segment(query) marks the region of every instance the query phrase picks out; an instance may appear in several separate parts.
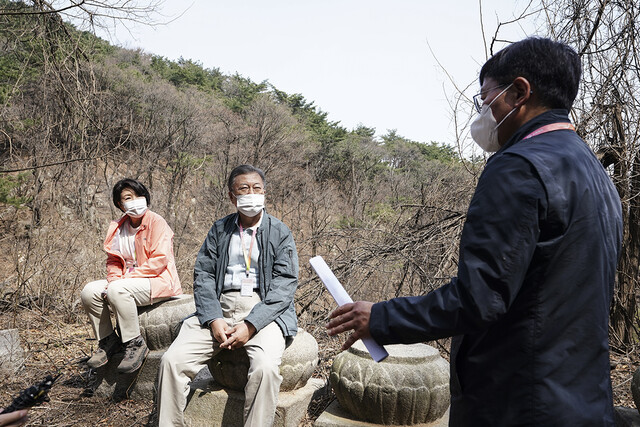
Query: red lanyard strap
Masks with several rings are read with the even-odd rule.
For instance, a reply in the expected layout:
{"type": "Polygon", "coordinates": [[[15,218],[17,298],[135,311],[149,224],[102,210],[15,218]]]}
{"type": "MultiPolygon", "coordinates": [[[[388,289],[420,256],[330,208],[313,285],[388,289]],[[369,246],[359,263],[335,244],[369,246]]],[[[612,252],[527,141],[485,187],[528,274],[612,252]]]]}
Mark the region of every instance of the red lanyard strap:
{"type": "Polygon", "coordinates": [[[558,122],[543,126],[535,130],[522,139],[525,140],[538,135],[557,130],[571,130],[575,131],[575,127],[571,123],[563,122],[558,122]]]}

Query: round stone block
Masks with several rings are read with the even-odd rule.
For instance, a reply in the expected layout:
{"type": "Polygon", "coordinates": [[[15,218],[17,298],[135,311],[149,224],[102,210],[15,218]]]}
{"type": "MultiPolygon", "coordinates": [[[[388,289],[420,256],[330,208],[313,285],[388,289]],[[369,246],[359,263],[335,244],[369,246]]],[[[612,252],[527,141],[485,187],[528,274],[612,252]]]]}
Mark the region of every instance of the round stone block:
{"type": "MultiPolygon", "coordinates": [[[[289,391],[304,387],[318,364],[318,345],[314,337],[300,328],[291,345],[285,349],[279,371],[283,379],[279,391],[289,391]]],[[[232,351],[222,350],[208,362],[208,366],[212,376],[217,383],[223,387],[233,390],[242,391],[246,384],[249,365],[249,360],[244,347],[232,351]]]]}
{"type": "Polygon", "coordinates": [[[639,413],[640,413],[640,368],[638,368],[634,373],[631,383],[631,389],[633,400],[639,413]]]}
{"type": "Polygon", "coordinates": [[[5,330],[0,330],[0,374],[13,375],[24,365],[24,352],[20,344],[19,333],[17,329],[9,329],[5,330]]]}
{"type": "Polygon", "coordinates": [[[401,345],[385,345],[389,355],[383,362],[375,363],[361,341],[357,341],[349,350],[341,353],[334,359],[330,376],[330,382],[340,405],[358,419],[373,423],[389,425],[409,425],[433,422],[441,418],[449,406],[449,364],[440,355],[436,349],[425,344],[401,345]]]}
{"type": "Polygon", "coordinates": [[[195,312],[195,305],[193,295],[184,294],[149,306],[140,307],[138,316],[141,334],[150,350],[158,350],[167,349],[176,337],[179,331],[180,322],[186,317],[195,312]]]}

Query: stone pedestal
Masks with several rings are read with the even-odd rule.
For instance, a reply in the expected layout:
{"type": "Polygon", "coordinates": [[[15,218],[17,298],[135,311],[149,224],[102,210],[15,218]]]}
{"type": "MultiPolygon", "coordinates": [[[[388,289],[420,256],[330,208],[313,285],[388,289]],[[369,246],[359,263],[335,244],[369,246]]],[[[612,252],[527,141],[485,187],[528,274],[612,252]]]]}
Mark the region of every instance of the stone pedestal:
{"type": "MultiPolygon", "coordinates": [[[[315,427],[380,427],[380,424],[372,423],[355,419],[353,415],[348,412],[341,407],[338,401],[333,401],[318,418],[313,425],[315,427]]],[[[449,411],[448,408],[443,416],[434,422],[414,424],[412,427],[448,427],[449,423],[449,411]]]]}
{"type": "MultiPolygon", "coordinates": [[[[191,427],[243,427],[244,392],[223,388],[211,380],[203,380],[191,383],[192,394],[184,414],[185,423],[191,427]]],[[[274,422],[274,427],[297,427],[306,414],[310,403],[316,395],[321,393],[326,384],[324,380],[312,378],[302,387],[295,390],[279,393],[274,422]]]]}
{"type": "Polygon", "coordinates": [[[616,427],[640,427],[640,417],[639,410],[634,408],[616,407],[614,409],[614,419],[616,427]]]}
{"type": "Polygon", "coordinates": [[[351,419],[377,424],[392,425],[420,425],[438,422],[445,414],[449,406],[449,366],[435,348],[424,344],[404,345],[385,345],[390,357],[379,363],[373,361],[360,340],[347,351],[339,354],[333,362],[330,378],[331,384],[341,408],[349,414],[351,419]]]}
{"type": "Polygon", "coordinates": [[[9,329],[5,330],[0,330],[0,374],[13,375],[23,366],[24,360],[24,353],[20,343],[19,334],[17,329],[9,329]]]}
{"type": "MultiPolygon", "coordinates": [[[[280,375],[284,378],[280,387],[280,391],[290,391],[304,386],[313,373],[318,363],[318,346],[314,337],[301,328],[290,346],[284,351],[280,368],[280,375]]],[[[209,370],[216,383],[225,388],[237,391],[243,391],[246,384],[249,365],[249,361],[245,348],[240,348],[233,351],[223,350],[213,357],[208,364],[209,370]]]]}
{"type": "MultiPolygon", "coordinates": [[[[210,376],[199,374],[196,380],[192,381],[190,399],[184,413],[186,425],[207,427],[218,426],[231,427],[243,425],[244,390],[249,362],[246,353],[242,348],[232,351],[221,351],[209,364],[210,376]]],[[[305,416],[308,406],[315,394],[320,392],[326,385],[324,381],[310,378],[318,362],[318,348],[316,340],[304,330],[299,331],[292,343],[283,354],[280,372],[283,378],[278,399],[274,427],[297,427],[301,419],[305,416]]]]}
{"type": "Polygon", "coordinates": [[[181,295],[171,299],[148,306],[139,308],[139,321],[141,333],[150,351],[143,365],[138,371],[131,374],[118,374],[116,369],[123,356],[123,352],[115,354],[106,366],[98,369],[98,384],[95,394],[104,397],[112,397],[116,400],[129,397],[145,400],[153,400],[155,395],[155,385],[161,357],[177,336],[181,320],[195,312],[195,307],[193,295],[181,295]]]}
{"type": "Polygon", "coordinates": [[[632,397],[637,409],[640,413],[640,367],[634,373],[632,379],[630,389],[631,387],[632,397]]]}

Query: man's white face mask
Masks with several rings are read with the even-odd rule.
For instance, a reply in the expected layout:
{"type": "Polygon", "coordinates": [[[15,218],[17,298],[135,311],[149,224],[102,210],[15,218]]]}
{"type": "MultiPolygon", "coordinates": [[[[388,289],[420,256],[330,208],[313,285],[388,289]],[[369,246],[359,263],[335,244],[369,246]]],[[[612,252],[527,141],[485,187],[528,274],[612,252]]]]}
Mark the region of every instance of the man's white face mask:
{"type": "Polygon", "coordinates": [[[237,201],[236,206],[238,211],[243,214],[249,217],[254,217],[262,211],[264,207],[265,195],[263,194],[254,194],[237,195],[235,196],[237,201]]]}
{"type": "Polygon", "coordinates": [[[517,108],[512,109],[499,123],[497,123],[490,108],[493,103],[513,85],[513,82],[502,91],[488,104],[483,104],[480,113],[471,125],[470,129],[472,137],[477,144],[486,152],[497,152],[501,148],[498,138],[497,129],[517,108]]]}

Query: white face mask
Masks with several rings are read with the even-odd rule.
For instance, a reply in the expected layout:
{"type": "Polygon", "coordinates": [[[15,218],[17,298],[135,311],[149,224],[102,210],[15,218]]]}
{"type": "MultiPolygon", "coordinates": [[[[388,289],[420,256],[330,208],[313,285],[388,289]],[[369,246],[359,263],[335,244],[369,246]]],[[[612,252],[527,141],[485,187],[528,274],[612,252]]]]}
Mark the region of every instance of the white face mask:
{"type": "Polygon", "coordinates": [[[500,123],[497,123],[490,108],[493,103],[513,85],[511,84],[502,91],[488,104],[483,104],[482,107],[481,112],[471,125],[470,130],[473,139],[485,152],[495,152],[499,150],[501,146],[498,140],[497,128],[517,109],[512,109],[501,121],[500,123]]]}
{"type": "Polygon", "coordinates": [[[141,198],[136,198],[132,200],[126,201],[123,204],[125,210],[125,214],[132,218],[139,218],[143,216],[148,209],[146,199],[145,197],[139,197],[141,198]]]}
{"type": "Polygon", "coordinates": [[[237,195],[235,196],[237,201],[236,204],[237,210],[241,213],[249,217],[254,217],[262,211],[264,207],[265,195],[263,194],[257,194],[253,193],[255,194],[237,195]]]}

